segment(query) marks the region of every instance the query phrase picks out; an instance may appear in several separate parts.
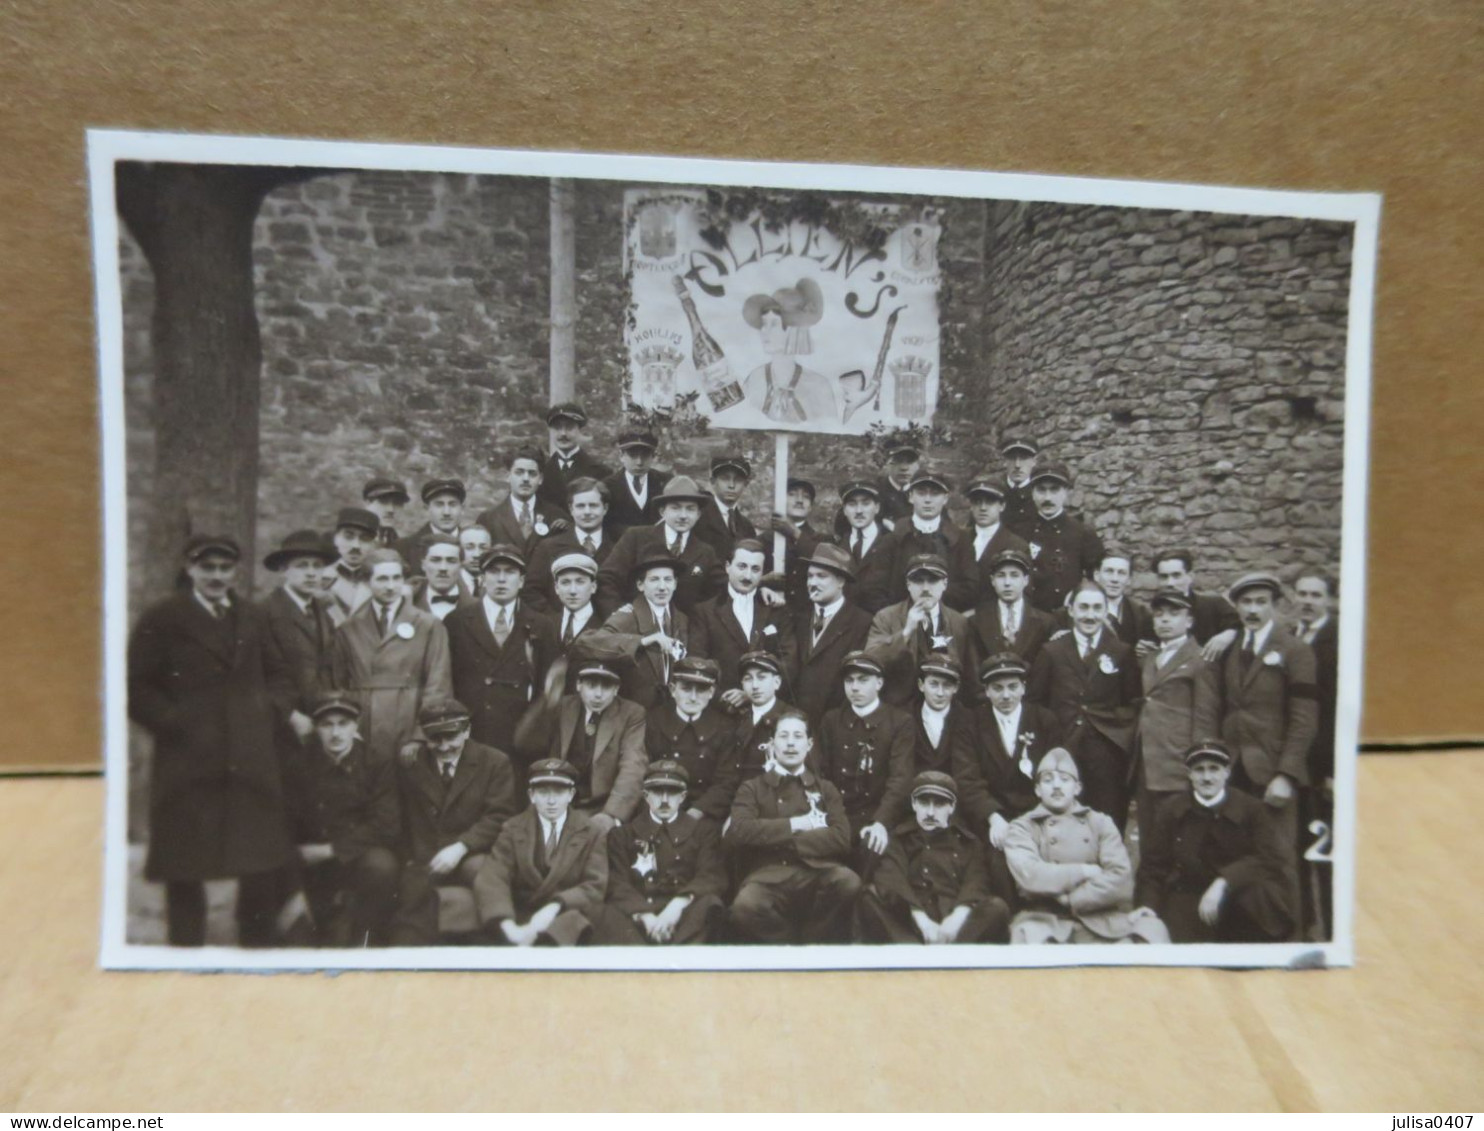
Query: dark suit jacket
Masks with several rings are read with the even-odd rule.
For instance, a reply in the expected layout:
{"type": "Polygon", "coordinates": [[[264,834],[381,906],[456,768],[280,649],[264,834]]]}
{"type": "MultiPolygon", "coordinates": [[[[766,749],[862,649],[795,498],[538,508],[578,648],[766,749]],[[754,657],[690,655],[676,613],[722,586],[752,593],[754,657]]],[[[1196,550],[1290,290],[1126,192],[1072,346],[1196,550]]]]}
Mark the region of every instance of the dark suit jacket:
{"type": "Polygon", "coordinates": [[[1203,645],[1214,636],[1230,629],[1240,632],[1241,622],[1236,610],[1222,595],[1191,593],[1194,602],[1192,634],[1198,643],[1203,645]]]}
{"type": "Polygon", "coordinates": [[[1106,627],[1099,632],[1098,643],[1084,660],[1079,654],[1074,632],[1045,644],[1031,670],[1026,700],[1049,708],[1057,716],[1065,743],[1073,753],[1078,753],[1087,734],[1098,733],[1123,752],[1131,753],[1142,690],[1139,662],[1132,649],[1117,638],[1106,627]]]}
{"type": "Polygon", "coordinates": [[[960,905],[973,908],[993,898],[985,856],[985,844],[960,821],[954,820],[945,831],[928,836],[910,816],[892,829],[887,848],[871,882],[888,908],[904,916],[917,909],[939,922],[960,905]]]}
{"type": "MultiPolygon", "coordinates": [[[[871,614],[895,602],[898,587],[905,593],[905,580],[894,578],[892,572],[898,562],[898,542],[895,533],[881,527],[877,536],[855,567],[856,580],[848,583],[845,590],[848,600],[871,614]]],[[[847,533],[839,536],[837,543],[849,551],[855,528],[849,528],[847,533]]]]}
{"type": "Polygon", "coordinates": [[[848,704],[826,712],[810,757],[811,767],[840,790],[853,835],[868,824],[879,823],[889,830],[908,812],[914,769],[914,724],[906,712],[883,701],[871,715],[862,720],[848,704]]]}
{"type": "Polygon", "coordinates": [[[659,912],[676,896],[722,896],[727,886],[726,869],[720,846],[720,826],[715,822],[682,813],[665,827],[656,822],[646,810],[629,823],[609,831],[607,843],[609,865],[607,903],[627,916],[659,912]],[[634,867],[642,855],[648,857],[649,867],[641,871],[634,867]]]}
{"type": "MultiPolygon", "coordinates": [[[[596,633],[598,638],[614,638],[637,657],[634,662],[619,669],[622,696],[646,711],[668,698],[668,669],[676,657],[666,657],[658,644],[640,645],[640,639],[659,631],[659,626],[647,601],[641,599],[616,609],[596,633]]],[[[671,636],[682,643],[687,654],[693,650],[693,635],[687,614],[671,607],[671,636]]]]}
{"type": "Polygon", "coordinates": [[[560,651],[556,629],[549,619],[517,603],[512,629],[503,646],[499,645],[490,627],[482,601],[456,609],[443,622],[448,634],[454,695],[471,713],[474,740],[517,754],[514,729],[532,700],[540,695],[547,670],[560,651]]]}
{"type": "Polygon", "coordinates": [[[965,613],[984,602],[992,602],[997,599],[991,583],[989,564],[997,554],[1012,548],[1029,556],[1029,548],[1025,540],[1009,530],[1002,521],[981,555],[975,558],[975,540],[978,528],[967,526],[953,548],[954,558],[949,562],[950,584],[943,600],[951,607],[965,613]]]}
{"type": "Polygon", "coordinates": [[[1061,725],[1050,710],[1024,701],[1014,750],[1006,750],[991,706],[985,703],[974,710],[973,741],[955,746],[956,763],[953,773],[959,785],[960,797],[959,808],[975,830],[984,830],[991,815],[997,812],[1008,822],[1036,807],[1039,801],[1035,794],[1034,771],[1041,758],[1061,742],[1061,725]],[[1032,775],[1025,775],[1019,764],[1022,753],[1030,760],[1032,775]]]}
{"type": "Polygon", "coordinates": [[[1028,664],[1033,664],[1043,646],[1059,628],[1053,615],[1035,608],[1028,599],[1022,601],[1020,622],[1013,640],[1005,637],[1001,623],[998,598],[992,597],[989,601],[978,606],[970,619],[971,645],[971,661],[976,682],[978,665],[990,656],[1003,652],[1013,652],[1028,664]]]}
{"type": "Polygon", "coordinates": [[[962,760],[959,750],[972,748],[976,740],[975,727],[975,710],[958,701],[950,703],[939,744],[934,748],[922,720],[922,700],[920,694],[903,708],[912,719],[914,742],[914,774],[929,770],[939,771],[956,776],[962,760]]]}
{"type": "Polygon", "coordinates": [[[847,862],[852,849],[851,829],[839,790],[806,769],[802,778],[802,791],[789,786],[785,797],[783,776],[772,769],[748,780],[739,788],[723,839],[727,848],[738,855],[738,874],[746,878],[759,870],[777,871],[784,874],[796,867],[815,867],[847,862]],[[809,792],[818,796],[817,807],[826,814],[828,824],[824,828],[795,831],[790,828],[791,817],[805,814],[810,809],[807,799],[809,792]]]}
{"type": "Polygon", "coordinates": [[[309,601],[307,613],[280,587],[272,592],[260,605],[265,629],[263,643],[266,668],[271,675],[269,689],[278,718],[282,721],[294,710],[309,712],[316,698],[327,688],[323,679],[335,627],[326,608],[319,601],[309,601]]]}
{"type": "Polygon", "coordinates": [[[621,470],[603,480],[610,491],[610,506],[605,518],[605,525],[615,541],[630,527],[652,525],[660,521],[659,507],[654,500],[663,490],[670,477],[662,472],[651,470],[645,473],[648,487],[645,504],[642,508],[636,503],[629,486],[627,473],[621,470]]]}
{"type": "Polygon", "coordinates": [[[686,801],[686,808],[694,808],[719,822],[725,820],[740,780],[740,764],[737,758],[737,722],[712,702],[690,726],[690,734],[685,736],[685,726],[673,704],[662,704],[651,709],[646,719],[644,739],[649,762],[672,759],[684,765],[691,782],[686,801]]]}
{"type": "MultiPolygon", "coordinates": [[[[521,601],[536,611],[558,620],[563,607],[556,595],[552,566],[559,557],[574,553],[586,553],[580,542],[581,535],[574,526],[561,533],[539,540],[530,556],[521,593],[521,601]]],[[[615,541],[613,537],[605,531],[593,557],[600,567],[611,554],[615,541]]],[[[612,610],[601,605],[595,591],[594,604],[601,618],[612,610]]]]}
{"type": "MultiPolygon", "coordinates": [[[[911,605],[905,600],[877,612],[872,621],[865,648],[882,663],[885,674],[884,700],[897,706],[909,703],[917,693],[917,669],[921,661],[933,650],[931,641],[919,630],[904,639],[902,635],[911,605]]],[[[940,626],[947,641],[943,649],[957,660],[965,674],[960,686],[959,699],[970,703],[977,689],[977,679],[971,674],[970,633],[968,621],[963,615],[944,605],[940,605],[940,626]]]]}
{"type": "Polygon", "coordinates": [[[612,470],[590,455],[585,447],[579,447],[568,471],[563,471],[559,460],[555,452],[548,452],[541,461],[542,481],[537,491],[537,499],[554,509],[565,511],[568,505],[568,487],[572,481],[582,478],[591,478],[601,481],[606,480],[612,470]]]}
{"type": "Polygon", "coordinates": [[[462,841],[471,854],[489,852],[504,824],[518,812],[512,766],[508,757],[501,751],[470,740],[464,746],[452,781],[446,788],[439,774],[436,755],[425,747],[411,765],[399,764],[399,778],[403,804],[407,858],[413,864],[425,865],[437,852],[456,841],[462,841]]]}
{"type": "Polygon", "coordinates": [[[827,710],[844,702],[842,663],[846,653],[864,648],[872,623],[872,616],[847,600],[827,625],[817,646],[813,643],[812,612],[796,617],[784,666],[787,696],[816,726],[827,710]]]}
{"type": "Polygon", "coordinates": [[[1179,792],[1188,788],[1188,777],[1182,757],[1195,742],[1216,737],[1219,733],[1221,697],[1217,668],[1203,660],[1200,646],[1189,636],[1163,669],[1156,666],[1157,654],[1150,654],[1141,661],[1144,699],[1138,725],[1137,745],[1142,761],[1144,781],[1148,789],[1179,792]]]}
{"type": "Polygon", "coordinates": [[[752,521],[744,514],[739,505],[732,508],[732,528],[728,529],[713,496],[708,492],[708,501],[701,507],[699,519],[692,531],[693,536],[697,537],[711,546],[719,561],[724,565],[730,556],[732,547],[738,540],[758,537],[758,530],[752,521]]]}
{"type": "MultiPolygon", "coordinates": [[[[665,553],[668,529],[661,524],[632,528],[623,534],[601,568],[599,590],[606,607],[615,608],[633,599],[636,594],[634,571],[638,562],[650,553],[665,553]]],[[[673,605],[689,615],[698,604],[720,592],[725,585],[724,568],[709,544],[696,537],[693,530],[680,557],[686,567],[678,575],[673,605]]]]}
{"type": "Polygon", "coordinates": [[[793,618],[787,606],[767,606],[755,590],[752,595],[753,617],[751,636],[745,634],[732,609],[731,591],[728,586],[718,595],[698,605],[690,619],[691,643],[693,654],[714,659],[720,667],[719,692],[740,686],[739,662],[742,655],[750,651],[764,651],[781,659],[785,653],[793,618]]]}
{"type": "Polygon", "coordinates": [[[296,842],[303,844],[330,844],[337,860],[348,864],[360,858],[367,850],[380,847],[399,853],[402,839],[402,814],[396,773],[391,762],[371,759],[364,744],[358,739],[343,760],[336,764],[316,741],[307,750],[304,799],[307,803],[299,813],[291,815],[296,842]]]}
{"type": "Polygon", "coordinates": [[[1249,781],[1259,789],[1264,789],[1276,774],[1283,773],[1300,785],[1309,784],[1309,755],[1318,726],[1318,695],[1316,662],[1311,648],[1274,624],[1265,646],[1252,660],[1244,675],[1241,670],[1241,633],[1219,661],[1224,701],[1221,737],[1230,745],[1249,781]]]}
{"type": "MultiPolygon", "coordinates": [[[[620,696],[599,717],[586,790],[578,788],[584,811],[605,813],[620,821],[627,821],[640,806],[643,776],[648,762],[645,746],[645,710],[620,696]]],[[[566,759],[576,734],[585,719],[585,708],[579,696],[570,694],[562,699],[551,737],[548,757],[566,759]]]]}
{"type": "MultiPolygon", "coordinates": [[[[1142,641],[1152,641],[1156,640],[1153,629],[1152,611],[1126,593],[1119,605],[1119,615],[1115,617],[1110,613],[1106,620],[1118,638],[1132,647],[1142,641]]],[[[1053,613],[1056,629],[1071,631],[1072,622],[1069,610],[1063,606],[1053,613]]]]}
{"type": "Polygon", "coordinates": [[[489,530],[494,544],[506,543],[521,551],[528,563],[536,549],[544,539],[554,536],[555,532],[550,529],[551,524],[559,520],[567,522],[570,529],[572,520],[563,507],[541,500],[539,494],[533,501],[533,531],[528,539],[522,532],[510,496],[479,514],[476,523],[489,530]],[[548,527],[548,534],[541,534],[538,529],[543,523],[548,527]]]}
{"type": "Polygon", "coordinates": [[[913,556],[929,553],[941,554],[945,559],[949,572],[949,588],[961,587],[963,583],[957,573],[957,566],[964,556],[958,544],[967,536],[963,529],[953,523],[944,509],[938,531],[933,534],[920,533],[913,524],[910,513],[897,521],[893,531],[896,548],[896,556],[891,568],[889,581],[891,601],[899,602],[907,598],[906,575],[908,563],[913,556]]]}
{"type": "Polygon", "coordinates": [[[607,886],[608,860],[603,835],[588,815],[569,810],[555,853],[543,869],[537,855],[542,836],[540,820],[533,808],[527,808],[505,824],[488,859],[483,863],[473,884],[480,922],[489,925],[509,918],[524,921],[551,901],[558,902],[564,908],[550,930],[552,937],[567,945],[574,944],[591,919],[598,915],[607,886]]]}
{"type": "Polygon", "coordinates": [[[1335,754],[1338,668],[1338,628],[1336,615],[1332,614],[1317,631],[1310,647],[1315,657],[1319,707],[1316,734],[1311,750],[1310,764],[1311,784],[1320,785],[1325,778],[1333,776],[1335,767],[1335,754]]]}

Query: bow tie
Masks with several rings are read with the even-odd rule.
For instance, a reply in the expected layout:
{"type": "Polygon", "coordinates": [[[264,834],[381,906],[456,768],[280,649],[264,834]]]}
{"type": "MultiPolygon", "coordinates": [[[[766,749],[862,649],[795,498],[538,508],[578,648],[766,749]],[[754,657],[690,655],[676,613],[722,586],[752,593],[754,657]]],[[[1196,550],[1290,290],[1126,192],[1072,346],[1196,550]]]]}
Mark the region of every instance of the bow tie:
{"type": "Polygon", "coordinates": [[[457,594],[449,593],[437,593],[430,594],[430,603],[437,604],[456,604],[458,599],[457,594]]]}
{"type": "Polygon", "coordinates": [[[362,567],[355,569],[351,569],[342,565],[336,567],[341,576],[352,581],[359,581],[364,580],[368,572],[366,568],[362,567]]]}

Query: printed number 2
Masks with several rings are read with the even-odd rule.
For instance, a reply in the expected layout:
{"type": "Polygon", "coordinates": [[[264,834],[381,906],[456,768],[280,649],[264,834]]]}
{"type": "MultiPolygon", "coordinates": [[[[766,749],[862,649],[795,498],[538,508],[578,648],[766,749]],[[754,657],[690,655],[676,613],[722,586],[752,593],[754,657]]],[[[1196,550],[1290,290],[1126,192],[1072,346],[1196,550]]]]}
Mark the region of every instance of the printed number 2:
{"type": "Polygon", "coordinates": [[[1314,820],[1309,823],[1307,830],[1317,838],[1304,852],[1304,859],[1311,862],[1332,863],[1331,853],[1332,831],[1326,822],[1322,820],[1314,820]]]}

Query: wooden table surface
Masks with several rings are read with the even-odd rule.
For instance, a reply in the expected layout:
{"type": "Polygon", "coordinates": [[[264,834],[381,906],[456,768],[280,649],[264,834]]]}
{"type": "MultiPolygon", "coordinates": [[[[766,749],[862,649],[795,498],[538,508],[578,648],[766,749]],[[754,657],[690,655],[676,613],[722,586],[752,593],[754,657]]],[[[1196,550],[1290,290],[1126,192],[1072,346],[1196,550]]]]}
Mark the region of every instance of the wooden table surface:
{"type": "Polygon", "coordinates": [[[0,924],[0,1108],[23,1111],[342,1110],[563,1108],[834,1109],[838,1108],[1367,1110],[1422,1113],[1484,1107],[1484,969],[1471,947],[1484,933],[1481,869],[1467,848],[1484,788],[1484,754],[1368,755],[1361,763],[1357,967],[1327,971],[1090,970],[796,974],[632,974],[362,973],[334,976],[105,973],[96,968],[104,790],[98,778],[0,780],[0,924]]]}

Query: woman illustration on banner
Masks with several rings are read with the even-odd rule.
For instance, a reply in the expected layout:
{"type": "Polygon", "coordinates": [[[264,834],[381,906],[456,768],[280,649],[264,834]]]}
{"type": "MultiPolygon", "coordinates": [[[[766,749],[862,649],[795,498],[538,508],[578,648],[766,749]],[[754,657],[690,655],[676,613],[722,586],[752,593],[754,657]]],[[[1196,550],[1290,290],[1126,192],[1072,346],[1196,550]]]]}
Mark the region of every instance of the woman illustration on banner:
{"type": "Polygon", "coordinates": [[[759,331],[762,346],[770,359],[747,375],[743,388],[747,402],[762,410],[769,420],[781,423],[832,422],[840,419],[834,393],[827,378],[800,365],[796,358],[813,352],[809,328],[821,320],[824,308],[822,292],[816,282],[804,277],[793,287],[785,287],[768,294],[754,294],[746,300],[742,314],[747,324],[759,331]]]}

